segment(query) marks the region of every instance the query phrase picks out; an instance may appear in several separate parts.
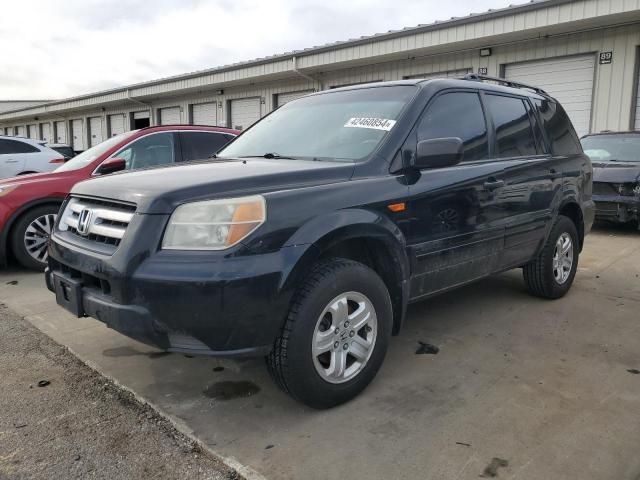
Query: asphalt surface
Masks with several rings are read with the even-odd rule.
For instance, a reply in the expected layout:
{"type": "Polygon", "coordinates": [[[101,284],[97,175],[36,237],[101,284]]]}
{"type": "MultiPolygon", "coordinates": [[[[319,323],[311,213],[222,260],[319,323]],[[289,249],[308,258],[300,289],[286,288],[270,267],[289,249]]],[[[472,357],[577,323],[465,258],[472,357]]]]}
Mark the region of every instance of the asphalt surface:
{"type": "Polygon", "coordinates": [[[529,480],[640,480],[640,309],[640,233],[632,229],[600,228],[588,237],[574,285],[568,295],[554,302],[529,296],[518,269],[410,306],[403,332],[391,340],[389,351],[377,378],[356,400],[327,411],[314,411],[290,399],[273,385],[262,359],[236,361],[165,354],[131,340],[89,318],[76,319],[54,304],[54,296],[43,287],[43,276],[16,269],[0,272],[0,300],[95,368],[145,399],[184,433],[191,435],[229,464],[237,466],[246,478],[324,480],[328,478],[458,480],[489,478],[529,480]]]}
{"type": "Polygon", "coordinates": [[[218,480],[239,478],[235,473],[201,450],[199,446],[176,431],[169,422],[81,362],[64,348],[0,304],[0,479],[86,479],[181,479],[218,480]]]}

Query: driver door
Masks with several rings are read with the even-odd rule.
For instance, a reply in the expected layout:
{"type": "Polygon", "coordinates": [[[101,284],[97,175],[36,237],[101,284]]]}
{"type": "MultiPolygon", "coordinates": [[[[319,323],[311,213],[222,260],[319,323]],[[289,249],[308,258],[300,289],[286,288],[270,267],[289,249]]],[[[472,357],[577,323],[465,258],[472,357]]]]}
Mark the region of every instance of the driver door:
{"type": "Polygon", "coordinates": [[[412,263],[411,297],[414,299],[454,287],[487,275],[495,270],[504,246],[506,213],[497,201],[503,184],[503,165],[501,161],[491,159],[490,142],[492,136],[478,92],[471,90],[444,91],[431,100],[417,126],[414,142],[447,137],[459,137],[464,143],[464,156],[462,162],[454,166],[421,170],[409,188],[410,234],[408,239],[409,253],[412,263]]]}

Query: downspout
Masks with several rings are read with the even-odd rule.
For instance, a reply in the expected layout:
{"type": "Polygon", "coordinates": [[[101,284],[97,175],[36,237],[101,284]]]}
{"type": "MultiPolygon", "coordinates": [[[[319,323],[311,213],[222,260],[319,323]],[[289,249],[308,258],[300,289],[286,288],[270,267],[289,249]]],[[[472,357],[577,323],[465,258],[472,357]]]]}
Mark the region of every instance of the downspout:
{"type": "Polygon", "coordinates": [[[150,115],[150,122],[151,126],[156,124],[155,120],[155,116],[156,116],[153,108],[151,104],[132,98],[129,89],[126,90],[127,99],[135,103],[137,103],[145,106],[149,109],[150,115]]]}
{"type": "Polygon", "coordinates": [[[318,80],[313,77],[298,70],[297,65],[297,58],[298,57],[294,56],[292,57],[293,63],[293,69],[292,67],[293,72],[310,81],[314,83],[315,86],[316,82],[320,88],[318,89],[322,90],[322,86],[318,80]]]}

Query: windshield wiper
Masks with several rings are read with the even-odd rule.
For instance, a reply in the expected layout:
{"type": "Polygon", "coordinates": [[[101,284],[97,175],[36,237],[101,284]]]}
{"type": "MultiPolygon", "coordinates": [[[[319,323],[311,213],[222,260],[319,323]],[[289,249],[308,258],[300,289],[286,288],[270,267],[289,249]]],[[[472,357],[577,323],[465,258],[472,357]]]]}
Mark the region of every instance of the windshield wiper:
{"type": "Polygon", "coordinates": [[[240,158],[258,158],[262,157],[268,159],[297,159],[296,157],[280,155],[280,154],[273,152],[267,152],[267,153],[260,155],[248,155],[238,157],[240,158]]]}

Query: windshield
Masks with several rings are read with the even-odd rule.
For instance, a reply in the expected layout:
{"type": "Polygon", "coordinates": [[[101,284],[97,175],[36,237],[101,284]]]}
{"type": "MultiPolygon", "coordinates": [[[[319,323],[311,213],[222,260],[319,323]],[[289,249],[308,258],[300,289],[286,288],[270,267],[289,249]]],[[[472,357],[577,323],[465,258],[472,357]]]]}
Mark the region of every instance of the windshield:
{"type": "Polygon", "coordinates": [[[634,134],[622,134],[620,135],[597,135],[585,137],[581,141],[584,152],[590,157],[592,161],[609,162],[640,162],[640,135],[634,134]]]}
{"type": "Polygon", "coordinates": [[[131,131],[114,136],[83,152],[74,157],[64,164],[55,170],[56,172],[76,170],[86,167],[88,165],[105,152],[132,135],[138,131],[136,130],[131,131]]]}
{"type": "Polygon", "coordinates": [[[416,92],[415,86],[393,86],[334,92],[310,96],[287,103],[240,136],[226,148],[219,152],[218,157],[253,157],[309,159],[318,160],[352,161],[364,158],[371,154],[394,126],[403,108],[416,92]]]}

